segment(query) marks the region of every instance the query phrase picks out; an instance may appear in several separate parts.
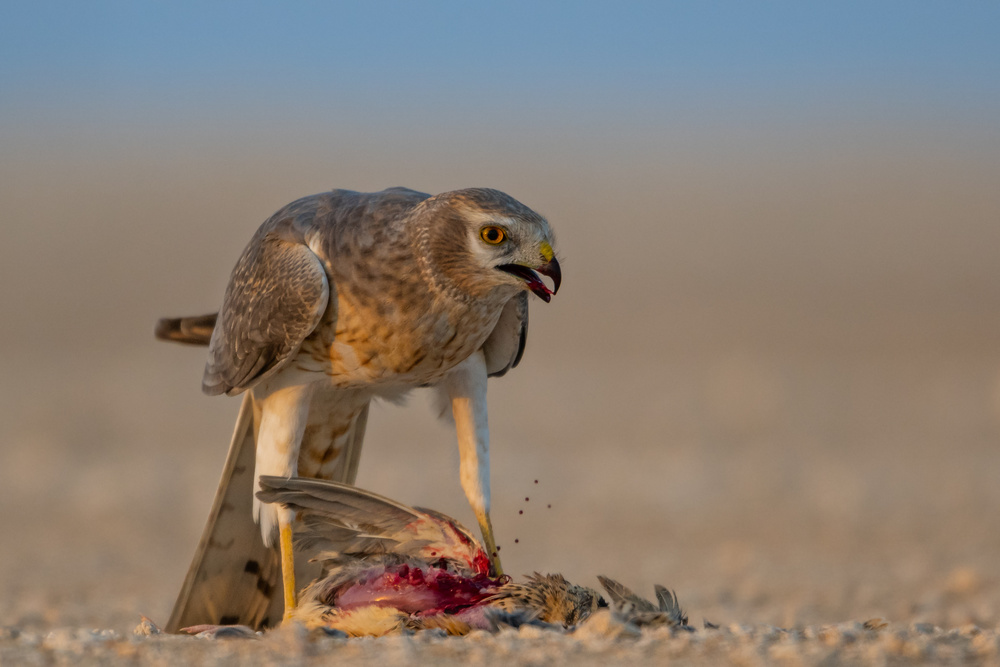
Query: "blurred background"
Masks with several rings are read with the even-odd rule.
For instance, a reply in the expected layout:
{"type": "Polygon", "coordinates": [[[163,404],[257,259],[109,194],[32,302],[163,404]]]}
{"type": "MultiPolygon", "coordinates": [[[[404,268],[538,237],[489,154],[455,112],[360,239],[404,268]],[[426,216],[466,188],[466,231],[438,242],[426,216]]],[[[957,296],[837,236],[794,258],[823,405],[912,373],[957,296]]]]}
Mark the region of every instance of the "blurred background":
{"type": "MultiPolygon", "coordinates": [[[[495,525],[510,572],[557,571],[588,585],[603,573],[649,594],[654,582],[676,589],[693,622],[801,624],[885,616],[891,620],[996,626],[1000,619],[1000,128],[1000,11],[994,3],[901,3],[493,3],[366,3],[6,2],[0,12],[0,282],[0,623],[42,628],[71,624],[131,628],[140,612],[165,623],[209,509],[240,401],[200,395],[204,350],[156,343],[151,331],[158,316],[201,314],[218,308],[230,270],[256,227],[288,200],[336,187],[371,191],[400,184],[433,193],[474,185],[501,188],[550,218],[566,280],[551,305],[533,300],[529,344],[521,367],[490,385],[495,525]]],[[[433,418],[429,397],[417,391],[406,406],[378,405],[371,416],[359,484],[475,523],[459,487],[453,429],[433,418]]]]}

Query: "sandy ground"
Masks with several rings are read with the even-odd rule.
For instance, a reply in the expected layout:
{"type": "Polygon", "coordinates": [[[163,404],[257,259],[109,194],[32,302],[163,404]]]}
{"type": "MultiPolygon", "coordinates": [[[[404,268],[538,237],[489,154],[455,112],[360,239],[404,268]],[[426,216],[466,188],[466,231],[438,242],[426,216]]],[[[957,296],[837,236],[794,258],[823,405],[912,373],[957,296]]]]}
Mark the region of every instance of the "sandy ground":
{"type": "MultiPolygon", "coordinates": [[[[106,142],[112,129],[63,144],[57,131],[10,143],[2,168],[4,217],[32,223],[0,226],[3,313],[0,394],[0,663],[13,664],[218,662],[222,664],[416,662],[603,663],[624,658],[886,664],[898,657],[933,663],[996,657],[1000,606],[1000,265],[995,136],[964,138],[897,129],[825,136],[760,136],[620,136],[615,144],[580,149],[572,136],[525,137],[521,146],[495,139],[492,160],[451,165],[448,150],[434,154],[431,166],[413,158],[427,147],[415,138],[373,155],[340,136],[336,161],[321,157],[330,146],[293,135],[250,153],[235,139],[206,154],[191,137],[156,153],[106,142]],[[551,305],[535,302],[524,364],[490,388],[495,526],[509,572],[555,571],[586,585],[603,573],[649,595],[655,582],[675,589],[698,632],[607,638],[609,630],[574,636],[526,632],[458,639],[423,636],[377,640],[316,639],[289,633],[241,643],[130,635],[141,614],[165,623],[207,513],[239,404],[198,394],[203,352],[155,343],[150,335],[156,315],[205,313],[217,306],[230,267],[255,226],[281,203],[334,184],[366,189],[402,184],[436,191],[467,184],[470,170],[546,213],[558,232],[565,286],[551,305]],[[881,631],[859,625],[872,618],[886,619],[881,631]],[[538,141],[535,161],[518,161],[538,141]]],[[[372,413],[358,483],[378,492],[473,522],[458,485],[453,433],[433,416],[428,396],[416,391],[406,406],[380,405],[372,413]]]]}
{"type": "Polygon", "coordinates": [[[858,622],[788,631],[768,626],[740,626],[675,634],[669,630],[641,631],[603,623],[600,617],[569,635],[528,627],[491,634],[480,631],[465,637],[445,637],[425,631],[412,636],[348,639],[312,636],[300,628],[286,628],[256,639],[211,640],[176,636],[138,637],[75,629],[56,630],[42,636],[32,633],[0,640],[0,657],[8,664],[136,664],[165,665],[207,663],[223,665],[318,664],[425,664],[458,665],[498,663],[520,665],[565,664],[595,665],[616,664],[821,664],[825,665],[900,664],[947,665],[997,661],[998,634],[971,626],[949,631],[922,624],[905,627],[886,625],[875,631],[858,622]]]}
{"type": "MultiPolygon", "coordinates": [[[[699,383],[694,363],[684,378],[675,362],[669,381],[637,366],[629,373],[634,392],[652,397],[633,421],[622,417],[623,407],[592,399],[594,386],[614,386],[610,378],[588,373],[560,383],[570,395],[525,426],[514,419],[497,418],[497,521],[506,567],[513,572],[556,571],[593,586],[595,574],[608,574],[651,596],[653,582],[674,588],[698,632],[675,637],[660,632],[619,638],[515,634],[461,640],[424,637],[352,641],[278,637],[242,644],[130,636],[140,613],[164,623],[199,532],[225,445],[210,449],[157,447],[109,449],[96,461],[56,441],[5,450],[5,470],[45,471],[36,476],[10,475],[3,483],[6,530],[0,647],[3,664],[69,664],[83,660],[154,664],[193,660],[264,664],[281,657],[287,664],[321,662],[331,655],[347,663],[493,660],[536,665],[552,657],[588,665],[621,659],[760,660],[880,664],[894,656],[940,663],[997,655],[1000,593],[996,426],[987,412],[972,420],[977,394],[982,409],[995,388],[998,359],[982,352],[936,360],[918,374],[906,363],[873,359],[770,367],[748,356],[716,363],[699,383]],[[718,429],[699,434],[697,422],[655,433],[670,403],[688,389],[703,397],[691,410],[720,410],[705,419],[718,429]],[[741,383],[779,393],[728,412],[713,393],[741,383]],[[778,410],[796,414],[802,432],[777,437],[767,431],[778,410]],[[576,426],[571,439],[559,425],[578,410],[592,420],[576,426]],[[807,427],[827,413],[826,439],[807,427]],[[859,624],[880,617],[890,625],[875,633],[859,624]],[[617,423],[617,435],[598,426],[609,414],[617,423]],[[868,419],[837,422],[847,409],[868,419]],[[844,376],[841,383],[810,380],[810,372],[821,378],[844,376]],[[722,626],[720,630],[702,630],[703,619],[722,626]],[[888,418],[898,432],[878,432],[888,418]]],[[[426,416],[431,411],[419,394],[407,408],[380,407],[361,483],[469,519],[456,483],[448,429],[426,416]],[[423,470],[384,463],[406,459],[409,450],[384,434],[405,432],[415,421],[423,430],[410,431],[442,459],[423,470]]],[[[508,412],[530,411],[537,401],[516,385],[523,382],[545,396],[555,370],[541,366],[504,379],[498,403],[508,412]]],[[[166,431],[188,427],[165,411],[154,424],[166,431]]],[[[156,377],[197,375],[171,360],[156,377]]],[[[195,357],[193,352],[166,348],[162,356],[195,357]]],[[[66,437],[71,442],[78,422],[68,419],[66,437]]],[[[115,386],[115,378],[96,379],[97,387],[115,386]]],[[[220,442],[228,424],[219,417],[220,442]]]]}

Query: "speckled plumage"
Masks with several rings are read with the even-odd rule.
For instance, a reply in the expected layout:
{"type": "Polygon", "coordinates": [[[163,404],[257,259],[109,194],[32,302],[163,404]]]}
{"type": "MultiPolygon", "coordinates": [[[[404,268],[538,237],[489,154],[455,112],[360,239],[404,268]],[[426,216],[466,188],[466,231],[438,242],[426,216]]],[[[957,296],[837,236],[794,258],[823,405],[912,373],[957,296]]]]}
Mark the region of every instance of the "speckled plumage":
{"type": "Polygon", "coordinates": [[[609,596],[613,609],[622,619],[639,627],[650,627],[661,626],[691,629],[688,625],[688,617],[680,607],[675,593],[658,584],[654,588],[657,600],[657,605],[639,596],[622,584],[605,576],[598,576],[599,581],[609,596]]]}
{"type": "MultiPolygon", "coordinates": [[[[173,617],[178,624],[219,623],[216,598],[230,595],[233,581],[219,574],[237,560],[231,552],[245,551],[246,530],[233,528],[243,504],[228,487],[261,474],[314,477],[354,483],[370,400],[380,397],[395,399],[414,386],[437,386],[452,401],[462,463],[462,484],[489,541],[489,478],[485,396],[485,377],[503,374],[520,361],[526,339],[528,290],[547,300],[561,280],[548,224],[541,216],[502,192],[477,187],[433,196],[403,188],[392,188],[375,194],[336,190],[300,199],[280,209],[257,230],[234,269],[218,315],[160,321],[158,337],[191,343],[204,331],[212,330],[203,382],[205,393],[234,395],[247,391],[252,425],[239,423],[213,513],[173,617]],[[490,225],[505,231],[501,244],[488,243],[481,233],[490,225]],[[192,599],[209,600],[193,618],[185,617],[184,609],[192,599]],[[252,475],[241,448],[253,446],[257,454],[252,475]],[[533,271],[551,276],[556,283],[550,291],[533,271]],[[237,535],[224,541],[214,538],[222,530],[237,535]]],[[[265,543],[269,543],[277,526],[291,519],[253,501],[265,543]]],[[[265,600],[254,604],[274,621],[274,581],[261,579],[256,583],[265,600]]],[[[256,627],[266,621],[258,611],[253,619],[239,619],[256,627]]],[[[256,570],[271,572],[258,553],[256,570]]]]}
{"type": "MultiPolygon", "coordinates": [[[[468,190],[433,197],[400,187],[379,193],[333,192],[302,198],[279,211],[260,227],[234,269],[210,346],[203,386],[207,393],[236,394],[290,365],[301,371],[326,374],[335,387],[431,384],[494,335],[514,340],[503,347],[504,351],[519,350],[527,293],[508,280],[501,282],[481,269],[464,250],[469,241],[463,216],[471,211],[504,216],[518,215],[549,237],[547,222],[516,201],[494,190],[468,190]],[[521,316],[512,320],[508,330],[494,331],[501,314],[507,305],[521,316]]],[[[516,354],[487,360],[491,375],[511,367],[516,354]]]]}
{"type": "Polygon", "coordinates": [[[604,604],[602,598],[594,589],[570,583],[560,574],[541,574],[536,572],[520,583],[512,582],[502,587],[491,600],[492,604],[505,611],[516,612],[526,609],[535,610],[538,620],[548,623],[570,626],[576,625],[604,604]]]}

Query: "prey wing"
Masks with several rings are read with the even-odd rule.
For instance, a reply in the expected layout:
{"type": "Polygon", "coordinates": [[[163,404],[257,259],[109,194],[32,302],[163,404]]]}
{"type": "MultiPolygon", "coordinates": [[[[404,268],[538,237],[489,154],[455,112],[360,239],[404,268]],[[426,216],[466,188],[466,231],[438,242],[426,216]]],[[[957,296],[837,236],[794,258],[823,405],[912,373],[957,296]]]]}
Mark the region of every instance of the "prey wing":
{"type": "Polygon", "coordinates": [[[299,517],[293,533],[301,546],[316,554],[319,559],[334,558],[341,554],[351,554],[356,557],[379,554],[392,553],[404,556],[451,560],[470,568],[481,553],[481,547],[469,532],[452,519],[441,514],[407,506],[369,491],[345,484],[316,479],[261,476],[258,497],[264,502],[281,504],[295,511],[299,517]]]}

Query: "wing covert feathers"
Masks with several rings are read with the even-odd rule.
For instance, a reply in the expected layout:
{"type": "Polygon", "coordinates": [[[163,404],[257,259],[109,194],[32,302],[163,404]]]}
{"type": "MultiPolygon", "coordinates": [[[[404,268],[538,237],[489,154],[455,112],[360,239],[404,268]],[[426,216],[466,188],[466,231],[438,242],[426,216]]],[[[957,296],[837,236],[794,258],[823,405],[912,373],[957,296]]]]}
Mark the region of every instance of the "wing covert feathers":
{"type": "Polygon", "coordinates": [[[435,554],[435,558],[451,559],[470,567],[480,547],[478,541],[451,518],[436,512],[410,507],[372,492],[348,485],[317,479],[261,476],[258,497],[265,502],[282,504],[295,511],[298,519],[293,530],[298,546],[315,554],[318,560],[335,560],[342,554],[359,555],[393,553],[403,556],[421,556],[425,549],[435,554]]]}
{"type": "Polygon", "coordinates": [[[609,595],[613,604],[617,607],[633,606],[637,611],[646,612],[650,612],[658,610],[652,603],[637,595],[633,591],[622,584],[607,577],[602,576],[598,576],[599,581],[609,595]]]}
{"type": "Polygon", "coordinates": [[[209,395],[239,393],[263,377],[278,370],[292,358],[304,340],[317,326],[329,302],[330,287],[323,265],[313,252],[283,227],[265,224],[251,240],[232,273],[212,336],[203,381],[203,391],[209,395]]]}
{"type": "Polygon", "coordinates": [[[528,293],[523,292],[510,300],[504,307],[493,331],[482,346],[486,361],[488,375],[492,377],[502,376],[520,362],[526,342],[528,319],[528,293]]]}

